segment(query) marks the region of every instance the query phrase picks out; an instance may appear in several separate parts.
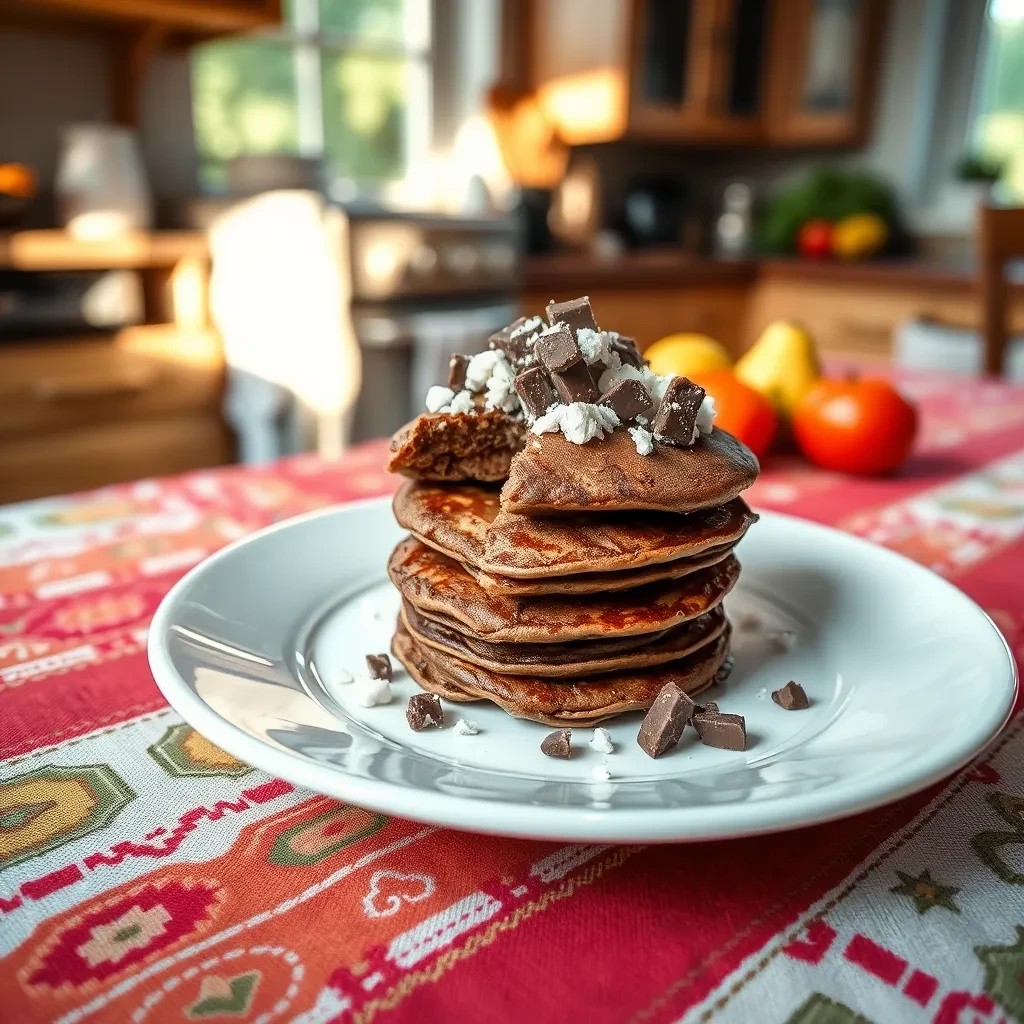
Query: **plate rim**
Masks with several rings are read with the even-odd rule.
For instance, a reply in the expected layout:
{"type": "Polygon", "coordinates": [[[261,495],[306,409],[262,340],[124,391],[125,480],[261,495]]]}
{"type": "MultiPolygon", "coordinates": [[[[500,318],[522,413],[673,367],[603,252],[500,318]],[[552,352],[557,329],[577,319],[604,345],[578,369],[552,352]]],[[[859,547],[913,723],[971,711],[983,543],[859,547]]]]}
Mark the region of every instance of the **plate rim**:
{"type": "Polygon", "coordinates": [[[798,809],[779,808],[777,801],[757,801],[694,807],[634,808],[568,807],[502,803],[430,792],[433,813],[423,811],[423,790],[381,780],[352,776],[339,767],[314,761],[267,744],[217,713],[181,679],[162,642],[170,624],[171,611],[182,594],[213,565],[239,550],[279,531],[295,530],[311,520],[373,506],[391,506],[391,494],[328,506],[277,522],[234,540],[190,569],[163,597],[151,621],[147,641],[147,657],[156,685],[171,708],[187,723],[231,755],[270,774],[312,791],[372,810],[439,827],[502,836],[556,841],[672,843],[746,837],[805,828],[876,809],[921,791],[959,771],[992,743],[1010,721],[1018,695],[1020,673],[1005,637],[985,610],[955,584],[905,555],[823,523],[766,509],[758,512],[764,521],[775,520],[828,537],[829,541],[872,551],[873,555],[891,559],[954,594],[977,613],[998,642],[1009,678],[1004,705],[971,742],[954,746],[955,754],[922,773],[909,775],[902,784],[888,788],[879,780],[859,797],[852,783],[822,792],[816,801],[805,794],[798,809]],[[527,812],[530,823],[516,827],[512,819],[527,812]],[[739,815],[745,822],[729,820],[739,815]]]}

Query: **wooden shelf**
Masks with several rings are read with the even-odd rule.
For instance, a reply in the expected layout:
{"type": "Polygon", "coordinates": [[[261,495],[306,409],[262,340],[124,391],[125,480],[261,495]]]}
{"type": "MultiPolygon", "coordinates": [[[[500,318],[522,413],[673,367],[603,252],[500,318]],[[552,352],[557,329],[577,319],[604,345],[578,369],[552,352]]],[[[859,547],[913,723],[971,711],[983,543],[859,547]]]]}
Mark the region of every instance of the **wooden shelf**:
{"type": "Polygon", "coordinates": [[[204,235],[199,232],[181,231],[175,232],[135,233],[115,239],[100,241],[81,241],[60,230],[32,230],[0,234],[0,268],[28,271],[70,271],[132,269],[171,267],[183,259],[208,257],[208,249],[204,235]]]}

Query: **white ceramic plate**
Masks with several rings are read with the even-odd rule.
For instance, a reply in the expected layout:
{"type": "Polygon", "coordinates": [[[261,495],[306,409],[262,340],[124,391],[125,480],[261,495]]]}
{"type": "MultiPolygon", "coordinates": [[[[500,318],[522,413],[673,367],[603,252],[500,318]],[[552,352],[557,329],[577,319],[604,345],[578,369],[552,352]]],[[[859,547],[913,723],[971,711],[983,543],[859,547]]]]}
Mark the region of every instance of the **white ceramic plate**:
{"type": "Polygon", "coordinates": [[[922,788],[962,766],[994,737],[1010,713],[1016,690],[1015,665],[1002,637],[980,608],[950,584],[906,559],[833,530],[785,516],[766,513],[741,544],[742,580],[727,604],[735,620],[760,619],[763,629],[735,630],[736,665],[729,682],[708,692],[724,709],[746,715],[749,743],[745,753],[704,748],[690,729],[676,749],[653,761],[635,743],[640,713],[607,722],[616,750],[603,756],[588,746],[591,730],[575,730],[570,761],[549,760],[538,749],[548,727],[514,719],[490,704],[445,704],[446,727],[414,733],[405,723],[405,701],[417,688],[405,673],[397,674],[391,705],[361,708],[344,674],[365,671],[365,654],[387,651],[399,600],[385,574],[386,557],[402,534],[383,499],[316,513],[264,530],[222,550],[188,574],[165,598],[152,623],[148,656],[158,684],[171,705],[194,727],[230,753],[281,778],[365,807],[460,829],[551,839],[612,842],[696,840],[787,829],[866,810],[922,788]],[[787,713],[768,694],[792,678],[804,684],[813,706],[787,713]],[[477,736],[459,736],[453,726],[458,717],[478,722],[477,736]],[[607,782],[593,773],[603,765],[612,776],[607,782]],[[788,651],[777,632],[793,638],[788,651]]]}

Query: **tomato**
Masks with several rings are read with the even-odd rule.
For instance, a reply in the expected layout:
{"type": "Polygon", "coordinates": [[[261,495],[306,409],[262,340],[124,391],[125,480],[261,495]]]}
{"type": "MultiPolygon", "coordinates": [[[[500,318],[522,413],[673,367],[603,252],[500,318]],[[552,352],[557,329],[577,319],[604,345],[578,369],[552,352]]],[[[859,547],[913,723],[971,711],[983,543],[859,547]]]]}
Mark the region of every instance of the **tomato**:
{"type": "Polygon", "coordinates": [[[917,430],[917,409],[885,380],[865,378],[861,379],[822,379],[813,386],[796,408],[793,418],[793,430],[799,448],[808,459],[823,468],[857,474],[880,474],[893,471],[906,459],[913,445],[917,430]]]}
{"type": "Polygon", "coordinates": [[[764,396],[738,379],[731,371],[723,370],[696,375],[693,379],[715,400],[716,410],[715,427],[723,429],[745,443],[760,460],[769,449],[776,430],[777,418],[773,406],[764,396]]]}
{"type": "Polygon", "coordinates": [[[832,255],[833,237],[833,226],[831,222],[820,218],[815,218],[805,222],[801,227],[797,236],[797,248],[802,255],[813,258],[823,258],[832,255]]]}

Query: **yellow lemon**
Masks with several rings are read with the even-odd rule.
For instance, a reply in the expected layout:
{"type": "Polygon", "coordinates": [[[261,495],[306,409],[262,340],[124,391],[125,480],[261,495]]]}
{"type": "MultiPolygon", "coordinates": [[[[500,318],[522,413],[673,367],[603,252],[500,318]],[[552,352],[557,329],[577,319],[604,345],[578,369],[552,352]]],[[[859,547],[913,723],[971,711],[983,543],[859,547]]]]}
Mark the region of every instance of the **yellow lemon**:
{"type": "Polygon", "coordinates": [[[834,226],[832,234],[832,247],[834,254],[841,258],[854,260],[869,257],[883,248],[888,240],[888,228],[885,221],[876,214],[862,213],[847,216],[838,221],[834,226]]]}
{"type": "Polygon", "coordinates": [[[706,335],[694,333],[677,333],[661,338],[645,349],[643,354],[650,362],[651,368],[656,374],[690,376],[731,368],[732,358],[723,345],[706,335]]]}

